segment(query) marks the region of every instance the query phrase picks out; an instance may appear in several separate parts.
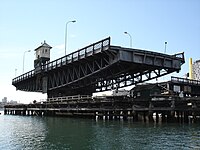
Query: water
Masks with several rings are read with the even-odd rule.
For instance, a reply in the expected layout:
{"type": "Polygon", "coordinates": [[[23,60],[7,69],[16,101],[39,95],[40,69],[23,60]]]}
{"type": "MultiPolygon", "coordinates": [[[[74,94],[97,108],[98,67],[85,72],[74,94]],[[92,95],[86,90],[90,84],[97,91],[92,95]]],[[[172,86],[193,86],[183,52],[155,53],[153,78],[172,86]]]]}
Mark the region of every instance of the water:
{"type": "Polygon", "coordinates": [[[100,120],[96,121],[91,119],[65,118],[59,117],[48,117],[26,116],[22,116],[0,115],[0,150],[65,150],[69,149],[86,150],[128,150],[143,149],[147,150],[156,149],[167,149],[171,150],[184,149],[200,149],[200,128],[199,124],[149,124],[128,122],[118,121],[106,121],[100,120]]]}

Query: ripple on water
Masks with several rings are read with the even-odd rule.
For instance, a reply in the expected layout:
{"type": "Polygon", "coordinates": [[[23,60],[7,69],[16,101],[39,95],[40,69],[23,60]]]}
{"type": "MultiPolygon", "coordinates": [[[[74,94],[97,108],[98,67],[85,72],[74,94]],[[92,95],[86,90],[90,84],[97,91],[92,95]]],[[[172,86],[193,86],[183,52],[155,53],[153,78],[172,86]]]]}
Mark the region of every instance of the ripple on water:
{"type": "Polygon", "coordinates": [[[96,121],[88,119],[60,118],[43,117],[13,116],[5,115],[7,116],[0,116],[0,149],[5,150],[19,150],[23,149],[27,150],[38,149],[36,150],[51,149],[56,149],[60,150],[65,149],[87,149],[91,150],[95,149],[99,150],[104,149],[129,150],[130,149],[145,149],[149,150],[154,149],[186,149],[200,149],[200,127],[197,125],[164,124],[148,124],[128,122],[118,121],[104,121],[100,120],[96,122],[96,121]]]}

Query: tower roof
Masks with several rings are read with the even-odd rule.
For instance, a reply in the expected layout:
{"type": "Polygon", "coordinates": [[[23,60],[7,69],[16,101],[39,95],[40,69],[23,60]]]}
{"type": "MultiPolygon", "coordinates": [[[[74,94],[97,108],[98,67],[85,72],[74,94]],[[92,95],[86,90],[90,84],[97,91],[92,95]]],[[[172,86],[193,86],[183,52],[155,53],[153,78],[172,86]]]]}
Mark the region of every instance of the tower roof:
{"type": "Polygon", "coordinates": [[[35,51],[42,47],[51,48],[49,49],[53,48],[44,41],[44,43],[42,43],[42,45],[35,49],[35,51]]]}

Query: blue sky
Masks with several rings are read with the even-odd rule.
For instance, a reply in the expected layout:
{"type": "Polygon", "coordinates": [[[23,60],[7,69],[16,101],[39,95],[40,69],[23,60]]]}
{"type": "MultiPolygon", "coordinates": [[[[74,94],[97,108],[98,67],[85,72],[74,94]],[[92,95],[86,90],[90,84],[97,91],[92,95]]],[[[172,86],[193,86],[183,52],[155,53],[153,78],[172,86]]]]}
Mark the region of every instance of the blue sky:
{"type": "Polygon", "coordinates": [[[25,72],[33,69],[33,63],[35,58],[34,53],[34,49],[38,47],[44,40],[53,47],[51,53],[51,61],[64,55],[64,47],[65,25],[67,21],[74,20],[78,22],[68,24],[67,54],[74,51],[109,36],[111,37],[111,44],[120,46],[129,47],[129,37],[122,32],[126,31],[132,35],[133,42],[132,47],[150,50],[158,52],[164,52],[164,42],[167,41],[167,53],[172,54],[184,51],[185,53],[186,62],[182,67],[182,71],[178,74],[172,74],[181,77],[188,72],[188,60],[191,56],[195,60],[200,59],[200,0],[110,0],[36,0],[0,0],[0,62],[1,73],[0,84],[0,100],[6,95],[10,101],[12,99],[17,101],[26,102],[31,101],[35,98],[46,97],[37,94],[15,91],[15,87],[11,85],[12,80],[15,76],[15,74],[20,75],[22,71],[24,51],[31,50],[31,52],[25,54],[25,64],[24,68],[25,72]]]}

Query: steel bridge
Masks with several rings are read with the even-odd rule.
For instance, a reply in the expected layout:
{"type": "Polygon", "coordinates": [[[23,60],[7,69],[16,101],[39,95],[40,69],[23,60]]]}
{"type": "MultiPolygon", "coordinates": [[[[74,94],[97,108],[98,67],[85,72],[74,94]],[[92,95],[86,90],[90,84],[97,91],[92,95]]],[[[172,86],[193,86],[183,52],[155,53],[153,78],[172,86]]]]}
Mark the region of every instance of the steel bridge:
{"type": "Polygon", "coordinates": [[[48,97],[56,97],[83,94],[83,95],[88,94],[90,95],[95,92],[99,92],[104,91],[121,88],[139,83],[160,77],[175,71],[179,72],[181,68],[181,65],[185,62],[184,57],[184,53],[181,53],[173,55],[164,54],[151,51],[129,48],[122,47],[118,46],[114,46],[110,44],[110,37],[85,47],[72,53],[53,61],[47,63],[15,78],[12,80],[12,84],[16,87],[17,90],[47,93],[48,97]]]}

